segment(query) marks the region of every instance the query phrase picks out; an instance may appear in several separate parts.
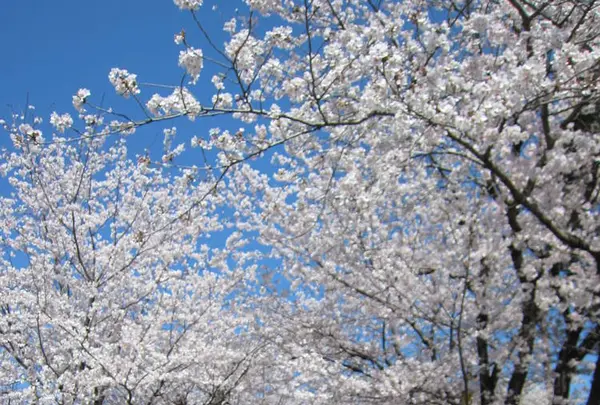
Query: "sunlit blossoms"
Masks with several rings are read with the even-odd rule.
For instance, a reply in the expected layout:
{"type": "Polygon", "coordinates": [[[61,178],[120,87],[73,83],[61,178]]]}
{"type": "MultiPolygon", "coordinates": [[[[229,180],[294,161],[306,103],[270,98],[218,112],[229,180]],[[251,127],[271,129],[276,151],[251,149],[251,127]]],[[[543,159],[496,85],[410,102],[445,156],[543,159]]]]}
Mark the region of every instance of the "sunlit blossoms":
{"type": "Polygon", "coordinates": [[[181,31],[181,32],[174,35],[174,40],[175,44],[179,45],[183,43],[185,39],[185,36],[184,31],[181,31]]]}
{"type": "Polygon", "coordinates": [[[203,66],[203,55],[200,49],[189,48],[184,51],[181,51],[179,57],[179,66],[183,67],[190,76],[192,85],[196,83],[198,79],[203,66]]]}
{"type": "Polygon", "coordinates": [[[165,114],[181,115],[185,115],[194,120],[202,111],[202,107],[192,93],[186,88],[177,88],[170,95],[165,97],[155,93],[146,105],[149,111],[158,116],[165,114]]]}
{"type": "Polygon", "coordinates": [[[110,72],[108,77],[110,82],[114,87],[117,93],[127,98],[131,95],[136,95],[140,93],[137,81],[137,75],[130,73],[126,69],[113,68],[110,72]]]}
{"type": "MultiPolygon", "coordinates": [[[[112,404],[225,404],[600,405],[600,4],[594,1],[408,1],[251,0],[234,2],[235,8],[195,13],[202,1],[174,1],[179,8],[192,11],[190,25],[174,39],[183,49],[177,62],[187,73],[155,87],[156,94],[137,96],[126,115],[94,106],[89,91],[81,89],[73,99],[85,129],[78,133],[68,118],[54,113],[49,121],[65,138],[42,139],[41,119],[29,123],[22,114],[4,122],[14,144],[0,166],[14,194],[0,200],[0,233],[4,244],[0,261],[0,395],[15,401],[112,404]],[[165,135],[163,144],[128,154],[126,144],[143,132],[165,135]],[[175,127],[179,117],[202,120],[208,125],[175,127]]],[[[110,79],[120,95],[137,94],[135,76],[115,68],[110,79]]]]}
{"type": "MultiPolygon", "coordinates": [[[[101,139],[73,142],[57,137],[43,149],[36,146],[42,141],[40,131],[23,122],[15,130],[15,152],[3,152],[0,172],[10,183],[13,195],[0,197],[0,235],[4,241],[0,250],[0,362],[0,403],[79,403],[120,404],[135,399],[134,403],[171,403],[183,398],[190,403],[210,403],[212,397],[236,398],[247,404],[258,392],[243,399],[248,386],[243,377],[255,374],[253,364],[266,354],[261,339],[246,339],[244,330],[252,330],[253,314],[245,310],[244,296],[238,292],[252,286],[251,258],[232,257],[230,253],[204,245],[205,237],[225,229],[215,210],[222,198],[211,192],[211,183],[195,181],[193,169],[174,175],[150,165],[150,160],[130,160],[123,142],[106,146],[101,139]],[[224,305],[235,306],[226,312],[224,305]]],[[[173,156],[182,151],[181,145],[172,150],[165,146],[173,156]]]]}
{"type": "Polygon", "coordinates": [[[175,5],[177,5],[180,9],[189,10],[197,10],[203,4],[203,0],[174,0],[175,5]]]}
{"type": "Polygon", "coordinates": [[[91,94],[89,90],[87,89],[79,89],[77,93],[72,97],[72,101],[74,108],[80,112],[84,111],[83,110],[83,106],[85,103],[87,99],[91,94]]]}
{"type": "Polygon", "coordinates": [[[60,133],[64,133],[66,129],[70,128],[73,124],[73,120],[70,114],[60,114],[53,112],[50,117],[50,122],[60,133]]]}

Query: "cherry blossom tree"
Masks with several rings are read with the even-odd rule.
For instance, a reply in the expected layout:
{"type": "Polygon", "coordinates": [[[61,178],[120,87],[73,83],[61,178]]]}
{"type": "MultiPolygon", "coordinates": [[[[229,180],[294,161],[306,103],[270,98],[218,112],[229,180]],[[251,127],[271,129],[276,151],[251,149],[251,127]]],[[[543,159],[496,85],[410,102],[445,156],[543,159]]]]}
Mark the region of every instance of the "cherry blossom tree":
{"type": "MultiPolygon", "coordinates": [[[[235,237],[227,240],[227,250],[206,246],[207,237],[228,227],[215,211],[221,203],[211,184],[197,181],[198,174],[189,169],[176,174],[151,166],[143,156],[136,161],[128,158],[124,141],[106,145],[104,136],[94,136],[102,124],[102,116],[85,114],[85,138],[76,142],[55,134],[47,143],[39,126],[21,122],[5,125],[14,143],[14,151],[3,153],[2,174],[8,178],[13,193],[0,199],[2,251],[0,278],[2,293],[0,300],[0,399],[1,403],[180,404],[219,404],[249,401],[251,368],[263,352],[264,342],[250,335],[254,321],[238,291],[250,288],[253,282],[248,258],[230,256],[236,243],[235,237]]],[[[53,114],[50,121],[61,132],[74,124],[71,116],[53,114]]]]}
{"type": "MultiPolygon", "coordinates": [[[[174,1],[190,15],[191,27],[175,35],[184,72],[166,93],[146,94],[151,87],[123,68],[113,69],[108,77],[119,95],[133,99],[140,110],[140,119],[95,107],[88,91],[82,90],[72,99],[75,108],[94,110],[93,117],[116,118],[108,125],[82,115],[95,130],[78,131],[73,146],[59,139],[44,141],[34,127],[12,129],[14,139],[33,148],[8,166],[20,195],[17,200],[5,200],[6,243],[11,250],[25,252],[44,271],[24,272],[7,263],[11,308],[4,314],[2,331],[9,368],[28,370],[31,392],[45,392],[35,379],[57,381],[43,386],[55,396],[68,362],[70,390],[77,386],[103,399],[134,392],[134,381],[145,394],[157,389],[216,397],[199,367],[215,364],[212,387],[231,387],[249,403],[498,404],[600,404],[600,224],[598,220],[600,152],[600,8],[596,0],[535,1],[245,0],[246,13],[237,13],[223,25],[228,39],[222,48],[202,22],[214,15],[202,1],[174,1]],[[185,147],[171,147],[172,129],[161,161],[117,159],[123,145],[86,155],[99,140],[184,116],[193,119],[226,115],[240,121],[192,138],[190,155],[196,151],[203,181],[184,185],[188,172],[169,178],[157,168],[175,163],[185,147]],[[99,303],[85,280],[109,273],[110,262],[132,256],[142,263],[110,297],[136,297],[163,275],[168,278],[116,324],[155,328],[146,355],[131,355],[131,377],[101,372],[106,362],[122,370],[120,350],[104,350],[112,332],[93,330],[103,338],[89,339],[85,325],[102,315],[115,317],[112,307],[99,303]],[[219,229],[223,220],[236,228],[222,254],[235,256],[233,269],[222,256],[218,276],[195,270],[211,266],[195,235],[219,229]],[[194,342],[214,342],[233,351],[199,360],[174,384],[184,360],[169,360],[170,335],[202,322],[177,345],[185,358],[195,351],[194,342]],[[71,336],[73,327],[55,324],[35,287],[39,285],[70,304],[62,306],[62,323],[79,318],[79,334],[71,336]],[[45,200],[51,213],[28,215],[12,207],[27,206],[44,186],[60,191],[45,200]],[[115,174],[100,183],[96,160],[127,163],[106,163],[115,174]],[[48,355],[45,348],[61,339],[76,342],[48,355]],[[59,281],[52,266],[69,267],[69,281],[59,281]],[[18,328],[11,311],[23,311],[32,317],[18,328]],[[11,348],[14,336],[40,342],[11,348]],[[230,308],[232,295],[249,304],[245,309],[230,308]],[[81,341],[105,360],[81,354],[81,341]],[[46,285],[25,277],[48,273],[46,285]],[[290,285],[276,285],[275,276],[285,278],[290,285]],[[172,311],[186,320],[168,321],[172,311]],[[227,206],[228,215],[218,215],[217,208],[227,206]],[[99,372],[100,381],[82,377],[99,372]],[[208,67],[218,73],[205,78],[208,67]],[[155,378],[142,377],[154,369],[155,378]]],[[[58,130],[71,126],[70,118],[56,114],[51,120],[58,130]]]]}

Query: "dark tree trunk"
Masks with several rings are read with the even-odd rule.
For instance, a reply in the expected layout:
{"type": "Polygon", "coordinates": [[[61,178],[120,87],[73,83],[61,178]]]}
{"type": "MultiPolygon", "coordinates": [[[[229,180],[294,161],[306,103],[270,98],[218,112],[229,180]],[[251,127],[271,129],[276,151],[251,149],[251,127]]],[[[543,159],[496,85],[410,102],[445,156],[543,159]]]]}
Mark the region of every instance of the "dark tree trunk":
{"type": "Polygon", "coordinates": [[[576,360],[578,356],[577,343],[581,333],[581,329],[578,329],[567,332],[567,337],[560,351],[557,364],[555,368],[556,377],[554,383],[554,401],[560,403],[569,398],[572,374],[574,372],[573,368],[570,364],[572,360],[576,360]]]}
{"type": "Polygon", "coordinates": [[[596,359],[596,367],[594,372],[589,396],[586,405],[600,405],[600,354],[596,354],[597,358],[596,359]]]}

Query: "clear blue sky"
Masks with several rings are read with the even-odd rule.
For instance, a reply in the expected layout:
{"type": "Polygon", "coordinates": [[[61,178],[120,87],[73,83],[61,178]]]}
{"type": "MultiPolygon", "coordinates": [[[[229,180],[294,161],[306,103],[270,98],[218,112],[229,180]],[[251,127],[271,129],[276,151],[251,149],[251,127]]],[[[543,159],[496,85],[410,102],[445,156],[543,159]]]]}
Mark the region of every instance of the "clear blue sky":
{"type": "MultiPolygon", "coordinates": [[[[112,0],[92,1],[70,0],[51,1],[41,0],[4,0],[0,12],[0,44],[2,55],[0,66],[0,118],[9,118],[12,105],[18,112],[24,108],[29,93],[29,102],[35,106],[38,114],[46,119],[52,111],[76,113],[71,105],[71,97],[81,86],[92,90],[92,101],[98,105],[105,95],[104,105],[116,107],[130,105],[118,99],[106,76],[112,67],[124,68],[137,74],[140,82],[177,84],[183,72],[176,64],[180,48],[173,41],[174,34],[185,28],[191,43],[199,48],[205,45],[189,14],[178,9],[171,0],[112,0]]],[[[233,7],[240,5],[238,1],[207,0],[198,15],[209,31],[217,34],[217,43],[222,44],[225,39],[222,34],[223,22],[231,17],[233,7]],[[219,10],[215,13],[210,9],[216,4],[219,10]]],[[[193,127],[180,122],[184,127],[202,133],[209,127],[208,123],[196,122],[193,127]]],[[[162,130],[156,127],[140,130],[152,133],[153,138],[162,130]]],[[[0,147],[8,144],[7,134],[0,134],[0,147]]],[[[156,90],[142,88],[144,99],[156,90]]],[[[205,71],[205,79],[210,79],[211,74],[205,71]]],[[[162,144],[162,135],[157,144],[162,144]]],[[[196,93],[203,91],[197,87],[196,93]]]]}
{"type": "Polygon", "coordinates": [[[179,11],[170,0],[116,0],[86,1],[66,0],[56,1],[34,0],[6,0],[3,5],[0,17],[0,38],[3,58],[0,64],[0,104],[4,110],[7,103],[24,104],[28,91],[32,103],[42,110],[53,110],[55,104],[60,107],[69,105],[71,95],[80,87],[109,90],[107,75],[111,67],[120,66],[157,78],[167,78],[179,73],[177,62],[178,49],[173,42],[173,36],[190,18],[188,14],[179,11]]]}

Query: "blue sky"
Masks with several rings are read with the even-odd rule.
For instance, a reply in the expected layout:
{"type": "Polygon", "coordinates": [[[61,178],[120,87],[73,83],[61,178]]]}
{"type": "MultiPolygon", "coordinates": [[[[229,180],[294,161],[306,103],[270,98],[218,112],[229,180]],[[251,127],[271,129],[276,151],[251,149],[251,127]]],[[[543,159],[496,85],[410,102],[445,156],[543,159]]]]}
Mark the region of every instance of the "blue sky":
{"type": "Polygon", "coordinates": [[[7,103],[24,104],[28,91],[32,102],[40,111],[69,106],[71,95],[80,87],[109,90],[107,75],[111,67],[120,66],[162,79],[179,72],[177,65],[177,48],[173,42],[173,35],[190,18],[187,14],[179,11],[169,0],[118,0],[86,1],[64,0],[53,2],[38,0],[10,0],[4,3],[0,26],[0,36],[3,58],[3,62],[0,66],[0,104],[5,111],[7,103]]]}
{"type": "MultiPolygon", "coordinates": [[[[53,2],[42,0],[4,0],[0,17],[0,46],[3,57],[0,66],[0,118],[8,118],[13,110],[20,111],[24,108],[27,100],[36,107],[37,114],[47,119],[51,111],[76,113],[71,105],[71,96],[82,86],[92,91],[92,101],[98,105],[104,96],[104,106],[124,107],[131,106],[133,102],[120,100],[106,77],[111,68],[120,67],[137,74],[140,82],[177,84],[183,72],[176,64],[180,48],[173,41],[174,34],[185,28],[191,44],[197,47],[204,47],[201,36],[188,12],[180,11],[171,0],[113,0],[91,1],[62,0],[53,2]]],[[[198,14],[208,30],[217,34],[215,43],[222,44],[225,39],[222,33],[223,22],[231,17],[232,9],[238,1],[207,0],[198,14]],[[215,13],[211,9],[215,3],[219,7],[215,13]]],[[[148,145],[148,131],[154,139],[156,134],[160,134],[157,144],[162,145],[161,128],[154,127],[140,130],[135,143],[148,145]]],[[[179,121],[185,128],[204,133],[210,125],[197,121],[192,127],[179,121]]],[[[142,98],[147,99],[155,90],[142,87],[142,98]]],[[[0,134],[0,146],[7,146],[9,142],[6,134],[0,134]]],[[[202,76],[195,93],[202,92],[202,76]]],[[[205,72],[205,84],[211,75],[205,72]]],[[[185,134],[188,140],[195,134],[185,134]]]]}

